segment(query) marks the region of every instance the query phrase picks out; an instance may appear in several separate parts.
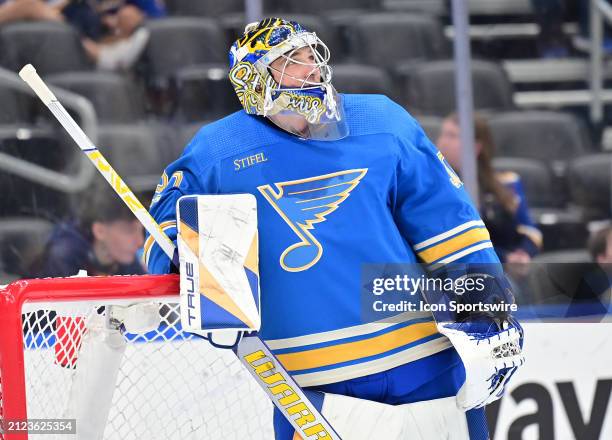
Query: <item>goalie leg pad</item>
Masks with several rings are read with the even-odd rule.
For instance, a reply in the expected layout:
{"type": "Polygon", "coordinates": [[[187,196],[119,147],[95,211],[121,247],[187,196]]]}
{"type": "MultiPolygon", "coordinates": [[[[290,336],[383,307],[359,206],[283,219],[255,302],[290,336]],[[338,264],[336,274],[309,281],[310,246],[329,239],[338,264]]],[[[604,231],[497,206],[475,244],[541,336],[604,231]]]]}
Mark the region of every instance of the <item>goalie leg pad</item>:
{"type": "Polygon", "coordinates": [[[383,437],[389,440],[401,440],[405,439],[418,440],[469,440],[468,428],[465,413],[457,407],[455,397],[444,398],[395,406],[340,395],[326,394],[323,406],[323,414],[337,431],[343,439],[363,440],[383,437]]]}
{"type": "MultiPolygon", "coordinates": [[[[400,405],[395,406],[357,398],[334,394],[325,393],[321,412],[343,439],[358,440],[368,440],[382,438],[389,440],[471,440],[466,413],[457,407],[455,397],[451,397],[400,405]]],[[[275,426],[276,440],[295,440],[301,438],[290,429],[286,429],[281,424],[287,424],[279,414],[275,413],[275,426]]],[[[481,440],[481,436],[473,438],[481,440]]]]}

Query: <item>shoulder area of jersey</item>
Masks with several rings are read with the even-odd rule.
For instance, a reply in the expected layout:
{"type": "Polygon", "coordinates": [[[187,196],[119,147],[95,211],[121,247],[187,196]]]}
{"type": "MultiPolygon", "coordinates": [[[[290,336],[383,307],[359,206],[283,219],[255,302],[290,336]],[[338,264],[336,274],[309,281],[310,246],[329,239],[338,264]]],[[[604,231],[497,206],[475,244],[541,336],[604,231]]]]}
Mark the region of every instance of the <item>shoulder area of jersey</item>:
{"type": "Polygon", "coordinates": [[[350,94],[340,93],[345,109],[345,111],[354,111],[363,110],[386,113],[390,111],[394,113],[397,112],[405,111],[401,106],[385,95],[379,94],[350,94]]]}
{"type": "Polygon", "coordinates": [[[233,144],[237,145],[246,143],[250,145],[256,142],[270,142],[270,137],[274,137],[274,132],[261,117],[249,115],[244,110],[240,110],[204,125],[198,130],[190,142],[190,148],[204,148],[210,151],[218,149],[226,150],[229,144],[233,144]]]}
{"type": "Polygon", "coordinates": [[[351,135],[355,135],[381,133],[388,133],[395,134],[402,133],[406,130],[413,130],[418,124],[414,118],[400,105],[385,95],[373,94],[342,94],[342,100],[350,130],[351,135]]]}
{"type": "MultiPolygon", "coordinates": [[[[230,142],[235,145],[240,144],[251,148],[258,144],[267,144],[287,139],[287,134],[267,123],[262,117],[247,114],[243,109],[205,125],[197,132],[191,142],[191,148],[204,148],[210,153],[219,149],[227,150],[227,146],[230,142]]],[[[382,133],[398,133],[415,126],[416,122],[405,109],[385,95],[365,94],[341,94],[342,104],[345,110],[345,116],[350,127],[349,136],[382,133]]]]}

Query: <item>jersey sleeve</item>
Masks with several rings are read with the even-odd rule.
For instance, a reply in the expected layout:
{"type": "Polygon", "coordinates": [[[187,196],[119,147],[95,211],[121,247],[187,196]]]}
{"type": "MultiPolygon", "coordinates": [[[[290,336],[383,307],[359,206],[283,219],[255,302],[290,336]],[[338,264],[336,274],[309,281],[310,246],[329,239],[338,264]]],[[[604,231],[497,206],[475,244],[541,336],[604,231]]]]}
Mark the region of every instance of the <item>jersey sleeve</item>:
{"type": "Polygon", "coordinates": [[[395,192],[392,196],[394,217],[402,236],[410,245],[421,262],[428,265],[444,265],[452,262],[471,263],[500,263],[493,249],[489,234],[477,210],[473,205],[459,178],[443,156],[429,140],[417,122],[412,119],[410,130],[405,130],[403,136],[399,137],[400,155],[396,170],[396,183],[395,192]]]}
{"type": "MultiPolygon", "coordinates": [[[[215,166],[211,164],[202,166],[197,160],[197,155],[194,149],[189,149],[176,161],[167,167],[162,175],[151,204],[150,213],[170,239],[176,244],[177,237],[176,202],[182,195],[203,194],[214,194],[218,192],[218,179],[215,166]]],[[[147,233],[144,248],[144,257],[149,273],[162,274],[176,271],[167,255],[163,251],[160,246],[156,244],[152,236],[147,233]]]]}

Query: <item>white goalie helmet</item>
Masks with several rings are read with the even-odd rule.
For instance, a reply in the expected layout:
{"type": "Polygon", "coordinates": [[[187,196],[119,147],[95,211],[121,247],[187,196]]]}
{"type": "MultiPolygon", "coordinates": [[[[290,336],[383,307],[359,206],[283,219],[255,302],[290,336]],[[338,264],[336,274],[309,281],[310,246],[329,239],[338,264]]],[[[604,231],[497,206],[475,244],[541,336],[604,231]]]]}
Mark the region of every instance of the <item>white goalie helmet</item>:
{"type": "Polygon", "coordinates": [[[340,96],[331,84],[332,70],[328,64],[330,57],[329,49],[314,33],[307,30],[298,23],[277,18],[268,18],[258,22],[247,25],[244,35],[232,45],[229,55],[230,63],[229,78],[243,107],[247,113],[267,117],[279,127],[302,138],[318,140],[338,140],[348,135],[348,128],[345,120],[340,96]],[[291,75],[297,65],[301,67],[299,75],[291,75]]]}

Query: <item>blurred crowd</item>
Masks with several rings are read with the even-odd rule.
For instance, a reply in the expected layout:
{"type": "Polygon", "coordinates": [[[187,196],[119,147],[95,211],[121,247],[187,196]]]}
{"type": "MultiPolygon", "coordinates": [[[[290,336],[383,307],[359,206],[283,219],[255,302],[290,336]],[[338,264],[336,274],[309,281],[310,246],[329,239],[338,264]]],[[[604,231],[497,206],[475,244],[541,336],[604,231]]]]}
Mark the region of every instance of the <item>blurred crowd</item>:
{"type": "Polygon", "coordinates": [[[143,26],[146,18],[159,18],[167,15],[163,2],[152,0],[90,0],[71,1],[67,0],[54,1],[34,0],[8,0],[0,3],[0,24],[28,20],[40,21],[63,22],[73,26],[80,33],[82,45],[87,55],[97,68],[105,70],[126,70],[132,67],[145,48],[149,33],[143,26]]]}
{"type": "MultiPolygon", "coordinates": [[[[86,97],[96,110],[98,146],[147,204],[164,167],[177,156],[199,127],[240,108],[227,78],[226,51],[245,26],[244,1],[181,0],[0,0],[0,67],[14,71],[31,61],[51,85],[86,97]]],[[[504,60],[586,59],[589,43],[589,2],[576,0],[530,0],[530,11],[514,10],[510,7],[496,15],[471,11],[472,26],[537,25],[537,32],[512,39],[512,32],[472,40],[476,145],[480,199],[478,203],[501,260],[509,264],[518,286],[534,274],[523,266],[567,262],[598,265],[604,273],[612,257],[610,218],[610,186],[611,154],[605,149],[601,127],[592,127],[583,106],[518,107],[513,96],[516,91],[551,91],[587,86],[587,78],[557,83],[546,81],[517,84],[504,69],[504,60]]],[[[344,93],[384,93],[413,113],[459,175],[461,147],[455,105],[451,38],[453,34],[449,1],[387,0],[329,0],[323,1],[265,0],[264,14],[292,18],[316,32],[331,49],[335,88],[344,93]]],[[[0,179],[6,189],[0,204],[0,283],[24,276],[67,276],[86,268],[90,274],[144,273],[136,251],[142,244],[142,230],[107,187],[96,184],[78,195],[50,189],[1,170],[0,179]]],[[[0,113],[0,151],[38,165],[73,175],[80,165],[79,153],[44,110],[29,97],[0,82],[0,98],[7,109],[0,113]]],[[[523,301],[552,300],[544,294],[525,293],[523,301]]],[[[612,41],[604,39],[605,50],[612,41]]]]}

